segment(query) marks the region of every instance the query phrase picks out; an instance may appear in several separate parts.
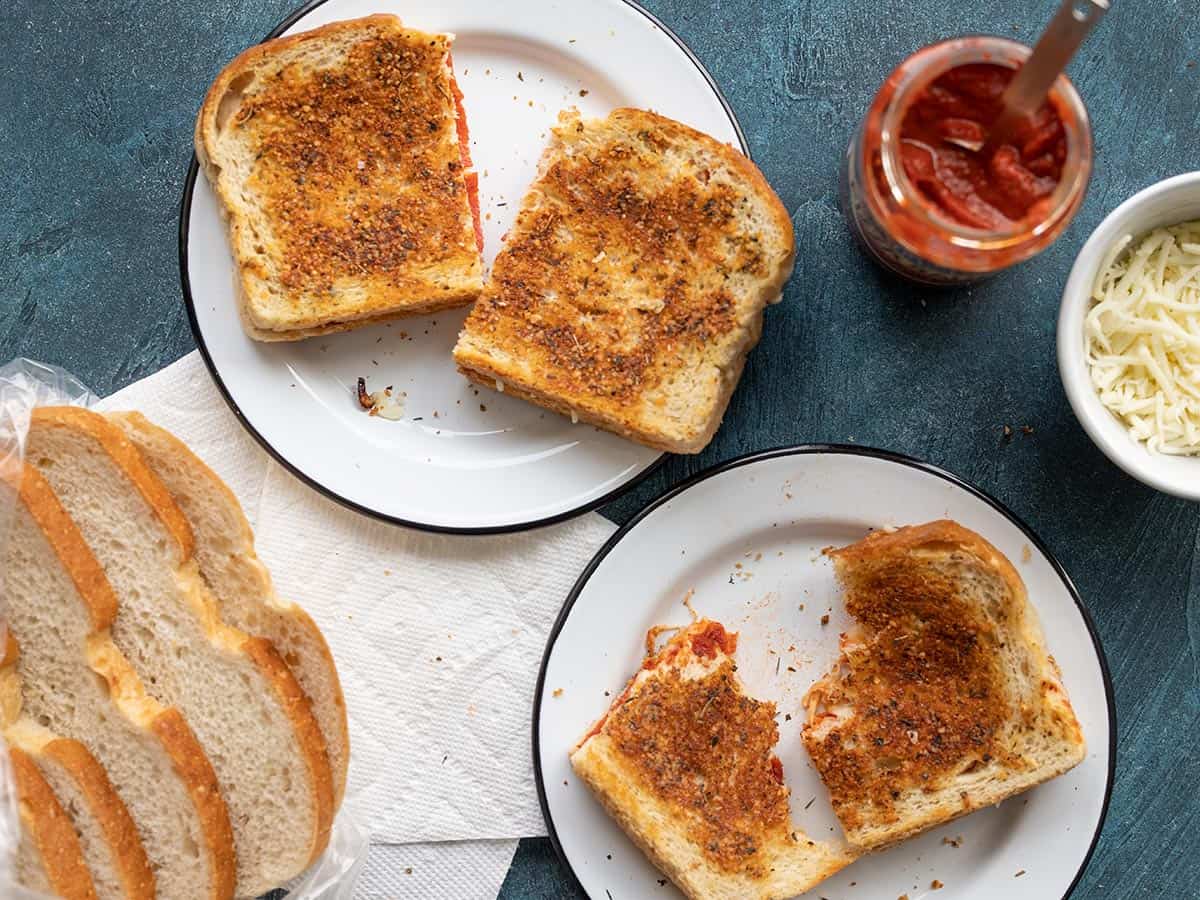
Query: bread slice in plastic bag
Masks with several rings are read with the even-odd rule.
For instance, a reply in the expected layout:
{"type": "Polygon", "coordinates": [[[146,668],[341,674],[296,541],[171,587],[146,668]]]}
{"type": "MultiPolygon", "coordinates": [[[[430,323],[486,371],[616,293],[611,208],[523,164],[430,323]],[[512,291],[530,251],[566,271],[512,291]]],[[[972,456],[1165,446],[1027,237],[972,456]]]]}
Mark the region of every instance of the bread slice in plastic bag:
{"type": "MultiPolygon", "coordinates": [[[[91,406],[99,399],[79,380],[62,368],[22,358],[0,366],[0,555],[6,549],[24,458],[25,442],[33,409],[38,406],[91,406]]],[[[369,843],[368,833],[358,824],[348,804],[344,804],[335,819],[326,851],[307,871],[283,887],[287,900],[351,900],[357,880],[366,860],[369,843]]],[[[0,734],[0,897],[16,900],[47,900],[46,895],[27,889],[18,883],[15,862],[22,835],[17,793],[7,746],[0,734]]],[[[0,566],[0,651],[6,646],[7,638],[3,572],[0,566]]]]}

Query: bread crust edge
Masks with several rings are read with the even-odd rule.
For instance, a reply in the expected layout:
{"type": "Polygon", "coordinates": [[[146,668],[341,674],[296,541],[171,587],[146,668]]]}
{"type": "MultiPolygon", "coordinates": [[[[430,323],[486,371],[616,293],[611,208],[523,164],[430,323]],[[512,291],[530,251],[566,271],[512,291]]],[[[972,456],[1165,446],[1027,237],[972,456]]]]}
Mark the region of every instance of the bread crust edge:
{"type": "MultiPolygon", "coordinates": [[[[334,704],[340,714],[336,723],[336,734],[330,735],[320,731],[327,748],[332,741],[340,747],[341,766],[331,768],[333,783],[333,811],[340,807],[344,795],[350,755],[350,742],[345,700],[335,662],[325,637],[310,615],[300,605],[281,600],[275,593],[269,577],[262,569],[262,603],[273,611],[289,615],[304,630],[322,658],[334,704]]],[[[221,495],[235,514],[241,530],[239,538],[243,554],[258,562],[252,529],[236,496],[219,475],[174,434],[148,420],[142,413],[135,411],[106,412],[107,417],[116,421],[123,427],[141,433],[149,439],[163,442],[191,468],[208,480],[212,488],[221,495]]]]}
{"type": "Polygon", "coordinates": [[[78,741],[65,738],[57,738],[46,745],[43,752],[66,770],[78,786],[102,831],[111,850],[127,900],[152,900],[156,895],[156,881],[136,826],[125,805],[111,784],[105,770],[86,747],[78,741]]]}

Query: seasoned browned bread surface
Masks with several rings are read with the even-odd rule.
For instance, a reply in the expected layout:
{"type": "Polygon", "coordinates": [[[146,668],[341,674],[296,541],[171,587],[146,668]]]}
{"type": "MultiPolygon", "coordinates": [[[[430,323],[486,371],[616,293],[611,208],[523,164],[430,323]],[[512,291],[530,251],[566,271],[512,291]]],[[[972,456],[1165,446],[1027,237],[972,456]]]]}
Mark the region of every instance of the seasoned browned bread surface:
{"type": "Polygon", "coordinates": [[[574,110],[563,113],[502,252],[497,257],[483,295],[469,317],[455,349],[456,363],[467,377],[651,446],[677,452],[699,452],[716,432],[748,352],[760,336],[763,307],[779,297],[794,260],[793,230],[787,212],[753,164],[737,151],[676,121],[640,109],[617,109],[604,119],[583,121],[574,110]]]}
{"type": "Polygon", "coordinates": [[[677,633],[660,652],[648,658],[602,720],[593,727],[571,754],[571,765],[625,832],[682,891],[691,898],[786,898],[799,894],[849,863],[854,857],[842,847],[813,841],[792,826],[781,764],[773,751],[778,738],[774,704],[746,696],[735,673],[736,637],[715,621],[701,620],[677,633]]]}
{"type": "Polygon", "coordinates": [[[291,340],[399,315],[416,314],[472,302],[482,287],[482,265],[471,202],[475,183],[458,124],[460,112],[449,56],[452,36],[407,30],[395,16],[377,14],[270,41],[241,53],[214,81],[198,117],[195,138],[197,156],[220,201],[238,271],[241,311],[250,336],[264,340],[291,340]]]}
{"type": "Polygon", "coordinates": [[[843,637],[843,651],[835,669],[809,691],[805,742],[851,844],[869,849],[883,847],[958,816],[992,804],[1067,771],[1083,759],[1086,745],[1021,578],[1008,560],[984,538],[949,520],[875,534],[831,553],[855,627],[843,637]]]}

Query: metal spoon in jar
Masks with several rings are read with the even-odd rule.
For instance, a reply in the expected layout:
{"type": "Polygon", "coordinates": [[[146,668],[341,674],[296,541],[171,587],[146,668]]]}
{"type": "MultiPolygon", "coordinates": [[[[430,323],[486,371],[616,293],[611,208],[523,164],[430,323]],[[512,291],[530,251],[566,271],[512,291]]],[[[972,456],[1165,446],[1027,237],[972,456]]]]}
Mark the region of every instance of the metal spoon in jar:
{"type": "Polygon", "coordinates": [[[1109,0],[1065,0],[1041,35],[1028,58],[1018,70],[1001,97],[1002,111],[991,127],[986,142],[952,138],[945,139],[971,152],[982,152],[988,157],[1007,138],[1018,124],[1033,115],[1042,104],[1054,82],[1086,38],[1110,7],[1109,0]]]}

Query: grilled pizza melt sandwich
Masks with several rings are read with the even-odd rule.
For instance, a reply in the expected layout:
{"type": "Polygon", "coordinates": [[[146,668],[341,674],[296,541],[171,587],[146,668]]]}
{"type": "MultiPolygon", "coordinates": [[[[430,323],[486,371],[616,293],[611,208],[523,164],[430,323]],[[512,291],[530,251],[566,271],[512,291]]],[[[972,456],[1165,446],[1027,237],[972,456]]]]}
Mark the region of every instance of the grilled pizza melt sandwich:
{"type": "Polygon", "coordinates": [[[874,533],[856,544],[830,552],[856,627],[842,637],[842,653],[834,669],[809,690],[804,740],[814,765],[829,790],[834,809],[852,846],[876,850],[1031,788],[1071,769],[1085,758],[1085,741],[1053,658],[1048,655],[1036,613],[1028,602],[1025,586],[1009,560],[982,537],[950,520],[874,533]]]}
{"type": "Polygon", "coordinates": [[[573,109],[562,114],[504,247],[496,259],[483,294],[467,321],[453,353],[459,369],[470,379],[656,448],[679,453],[699,453],[717,431],[749,351],[760,337],[764,306],[778,300],[795,261],[793,231],[788,213],[756,167],[738,151],[684,125],[648,111],[619,108],[603,119],[584,120],[573,109]]]}
{"type": "Polygon", "coordinates": [[[774,704],[745,695],[733,664],[737,637],[715,621],[701,620],[678,632],[658,653],[650,656],[606,714],[570,754],[573,769],[637,846],[692,900],[780,900],[800,894],[850,863],[855,854],[840,845],[813,841],[793,826],[780,762],[772,750],[778,739],[774,704]]]}
{"type": "Polygon", "coordinates": [[[423,314],[472,302],[482,288],[482,234],[479,221],[476,176],[471,167],[466,122],[450,59],[451,36],[406,29],[394,15],[375,15],[273,40],[245,51],[222,71],[208,92],[195,127],[195,154],[219,201],[237,268],[239,307],[247,334],[261,341],[295,340],[404,316],[423,314]]]}

